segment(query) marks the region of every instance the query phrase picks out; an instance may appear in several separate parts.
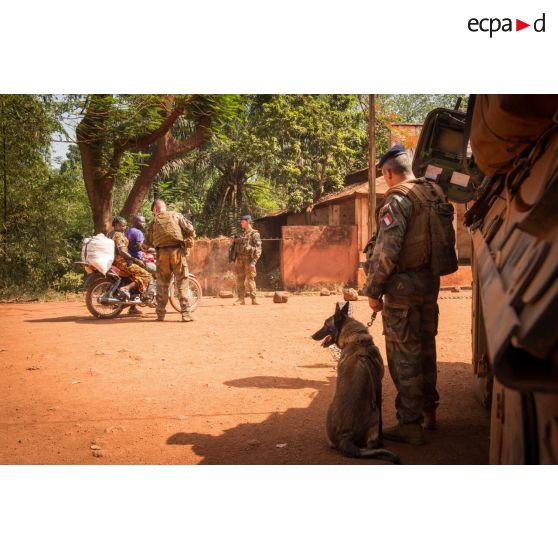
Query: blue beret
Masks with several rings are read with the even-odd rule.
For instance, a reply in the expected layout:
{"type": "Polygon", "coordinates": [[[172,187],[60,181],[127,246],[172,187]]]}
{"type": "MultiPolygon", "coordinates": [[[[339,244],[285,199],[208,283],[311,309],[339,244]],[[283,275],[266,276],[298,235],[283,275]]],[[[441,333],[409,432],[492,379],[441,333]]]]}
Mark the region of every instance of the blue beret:
{"type": "Polygon", "coordinates": [[[251,215],[245,215],[240,217],[240,220],[244,220],[251,221],[252,219],[251,215]]]}
{"type": "Polygon", "coordinates": [[[392,158],[400,155],[406,152],[405,148],[400,144],[396,144],[387,151],[381,158],[379,162],[380,169],[388,160],[392,158]]]}

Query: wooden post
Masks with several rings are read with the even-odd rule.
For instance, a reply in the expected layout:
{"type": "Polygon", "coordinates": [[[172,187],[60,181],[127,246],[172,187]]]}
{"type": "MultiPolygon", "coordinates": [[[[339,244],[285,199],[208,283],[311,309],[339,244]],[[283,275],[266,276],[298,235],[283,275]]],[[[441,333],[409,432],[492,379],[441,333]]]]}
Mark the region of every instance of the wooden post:
{"type": "Polygon", "coordinates": [[[376,209],[376,170],[375,166],[376,158],[375,133],[375,95],[369,95],[368,120],[369,155],[368,160],[369,164],[368,173],[369,192],[368,195],[369,208],[368,223],[368,237],[370,238],[376,233],[376,221],[375,217],[376,209]]]}

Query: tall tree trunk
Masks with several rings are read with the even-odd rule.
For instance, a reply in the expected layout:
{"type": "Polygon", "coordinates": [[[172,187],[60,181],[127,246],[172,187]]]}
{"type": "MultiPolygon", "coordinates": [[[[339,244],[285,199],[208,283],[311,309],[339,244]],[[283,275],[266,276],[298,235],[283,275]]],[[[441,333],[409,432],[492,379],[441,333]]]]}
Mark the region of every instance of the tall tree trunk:
{"type": "Polygon", "coordinates": [[[129,221],[136,215],[137,215],[146,196],[157,175],[161,170],[167,161],[165,154],[164,138],[161,138],[157,144],[153,153],[148,160],[147,165],[142,168],[138,177],[137,177],[120,213],[124,217],[129,221]]]}
{"type": "Polygon", "coordinates": [[[249,211],[249,204],[247,203],[246,192],[247,173],[244,165],[240,164],[236,161],[230,161],[226,165],[223,171],[222,183],[223,181],[222,199],[213,227],[213,235],[218,236],[219,234],[230,235],[238,224],[238,219],[245,208],[249,211]]]}
{"type": "MultiPolygon", "coordinates": [[[[76,129],[76,137],[81,157],[83,177],[92,212],[95,234],[102,233],[107,234],[112,225],[112,192],[114,180],[114,173],[111,174],[109,169],[105,168],[102,161],[102,142],[98,139],[93,139],[91,133],[99,126],[103,126],[104,114],[97,112],[97,103],[102,96],[93,96],[82,120],[76,129]]],[[[118,168],[123,154],[123,149],[115,147],[112,160],[113,168],[118,168]]]]}
{"type": "Polygon", "coordinates": [[[93,196],[89,196],[93,217],[95,234],[102,233],[106,234],[112,229],[112,184],[109,188],[105,185],[101,184],[96,187],[93,187],[93,196]]]}
{"type": "Polygon", "coordinates": [[[210,119],[207,115],[199,118],[192,136],[186,140],[175,140],[170,129],[161,137],[157,141],[153,152],[146,165],[142,169],[131,190],[121,211],[121,215],[130,220],[133,216],[137,215],[146,196],[157,175],[166,163],[173,159],[181,157],[187,153],[200,146],[207,138],[209,134],[210,119]]]}
{"type": "Polygon", "coordinates": [[[102,233],[106,234],[110,231],[112,224],[112,191],[114,179],[108,177],[102,168],[99,163],[99,149],[95,146],[88,143],[83,138],[80,142],[80,132],[78,128],[78,144],[81,155],[83,176],[88,197],[92,212],[95,234],[102,233]]]}
{"type": "Polygon", "coordinates": [[[95,233],[107,232],[111,229],[112,209],[112,193],[115,178],[121,166],[122,158],[126,151],[144,151],[151,150],[152,154],[146,166],[142,168],[123,207],[121,214],[128,219],[137,214],[157,174],[168,161],[181,156],[201,145],[209,134],[210,117],[206,115],[199,116],[192,136],[185,140],[176,140],[172,134],[172,129],[178,118],[184,114],[187,108],[188,100],[183,98],[175,104],[175,95],[165,95],[160,109],[164,118],[161,124],[156,130],[137,137],[118,140],[110,140],[106,131],[108,115],[104,95],[92,95],[88,101],[83,119],[77,127],[76,136],[81,155],[83,175],[90,204],[92,209],[95,233]],[[105,159],[110,152],[110,162],[105,159]]]}

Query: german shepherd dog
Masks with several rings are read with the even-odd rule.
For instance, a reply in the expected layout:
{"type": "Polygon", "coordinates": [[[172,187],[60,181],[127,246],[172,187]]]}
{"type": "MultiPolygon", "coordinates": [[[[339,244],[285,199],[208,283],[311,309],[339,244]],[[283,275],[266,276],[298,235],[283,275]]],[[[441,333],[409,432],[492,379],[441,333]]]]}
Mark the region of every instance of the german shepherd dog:
{"type": "Polygon", "coordinates": [[[337,369],[337,383],[335,395],[327,413],[326,430],[329,444],[347,457],[379,459],[400,464],[400,457],[388,450],[382,449],[382,389],[381,385],[384,369],[383,360],[366,327],[361,323],[349,316],[349,302],[343,306],[337,304],[334,314],[326,320],[323,327],[311,336],[315,340],[323,340],[322,347],[328,347],[334,344],[342,350],[337,369]]]}

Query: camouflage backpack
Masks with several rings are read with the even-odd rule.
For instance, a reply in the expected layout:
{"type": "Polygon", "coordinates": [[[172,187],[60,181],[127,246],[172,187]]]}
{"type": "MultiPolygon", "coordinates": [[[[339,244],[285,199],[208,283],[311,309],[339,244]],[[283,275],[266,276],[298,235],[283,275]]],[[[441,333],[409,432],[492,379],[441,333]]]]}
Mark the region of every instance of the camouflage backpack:
{"type": "Polygon", "coordinates": [[[423,235],[427,245],[429,265],[432,275],[439,276],[448,275],[458,270],[457,254],[455,248],[456,238],[453,224],[454,208],[447,200],[440,186],[425,179],[416,179],[395,186],[389,190],[389,194],[399,193],[407,197],[412,202],[414,215],[418,217],[420,222],[419,228],[424,228],[424,231],[418,231],[417,238],[423,235]]]}
{"type": "Polygon", "coordinates": [[[178,220],[180,215],[173,211],[165,211],[156,214],[153,219],[152,228],[153,226],[153,244],[158,248],[169,246],[181,245],[184,241],[184,237],[178,220]]]}

